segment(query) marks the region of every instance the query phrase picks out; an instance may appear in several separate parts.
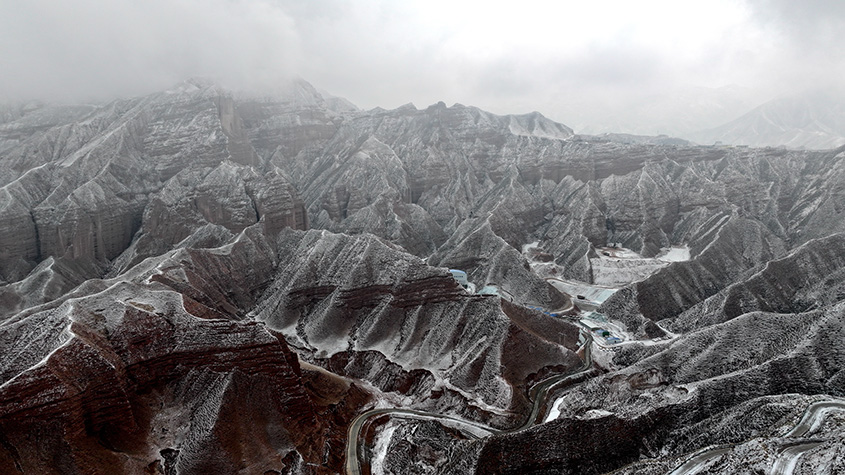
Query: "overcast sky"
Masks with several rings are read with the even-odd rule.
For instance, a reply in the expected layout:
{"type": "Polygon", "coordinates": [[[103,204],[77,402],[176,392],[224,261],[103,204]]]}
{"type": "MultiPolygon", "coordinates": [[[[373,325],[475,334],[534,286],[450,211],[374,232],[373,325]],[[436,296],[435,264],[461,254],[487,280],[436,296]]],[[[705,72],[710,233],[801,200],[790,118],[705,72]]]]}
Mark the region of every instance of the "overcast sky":
{"type": "Polygon", "coordinates": [[[836,80],[845,74],[845,2],[837,0],[682,0],[550,1],[366,0],[0,0],[0,100],[40,99],[73,101],[128,96],[164,89],[188,77],[205,75],[233,88],[258,89],[296,75],[363,108],[392,108],[411,101],[421,108],[438,101],[475,105],[495,113],[522,113],[537,110],[566,124],[582,124],[668,97],[684,97],[694,87],[741,86],[730,91],[749,104],[778,94],[836,80]]]}

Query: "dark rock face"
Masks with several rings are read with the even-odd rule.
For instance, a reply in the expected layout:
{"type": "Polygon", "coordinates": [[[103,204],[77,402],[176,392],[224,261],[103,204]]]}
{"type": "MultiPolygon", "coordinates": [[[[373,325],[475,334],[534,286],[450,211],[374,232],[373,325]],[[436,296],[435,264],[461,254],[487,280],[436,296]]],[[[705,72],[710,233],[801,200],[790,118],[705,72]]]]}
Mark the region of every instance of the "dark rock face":
{"type": "Polygon", "coordinates": [[[507,474],[530,473],[581,474],[604,473],[625,463],[637,460],[642,452],[648,451],[642,436],[655,429],[654,421],[649,418],[630,420],[610,416],[582,421],[565,419],[559,419],[521,433],[503,436],[494,436],[485,442],[479,454],[475,473],[500,473],[507,474]]]}
{"type": "Polygon", "coordinates": [[[136,472],[156,463],[157,451],[178,450],[175,466],[182,473],[200,473],[215,470],[237,471],[256,464],[278,469],[284,466],[281,457],[290,452],[299,458],[316,460],[311,438],[321,436],[310,399],[301,384],[295,355],[277,338],[255,323],[200,319],[182,310],[182,297],[171,291],[151,291],[128,284],[116,284],[103,293],[60,306],[57,312],[36,313],[28,317],[52,324],[61,334],[52,338],[64,341],[57,347],[45,346],[40,352],[5,365],[0,401],[0,424],[13,464],[3,467],[4,472],[58,473],[100,471],[110,466],[136,472]],[[248,447],[238,433],[251,434],[248,447]],[[44,460],[36,454],[50,452],[52,459],[44,460]],[[45,352],[49,352],[39,363],[29,366],[45,352]]]}
{"type": "Polygon", "coordinates": [[[580,361],[571,350],[576,346],[577,330],[573,325],[560,321],[532,321],[530,317],[508,307],[498,297],[469,296],[445,269],[429,267],[420,260],[371,237],[357,238],[313,230],[306,233],[284,232],[279,237],[279,255],[288,258],[279,265],[272,285],[267,289],[255,311],[256,317],[287,336],[303,357],[340,374],[367,380],[383,391],[401,393],[412,397],[425,407],[447,409],[451,398],[433,398],[432,394],[451,388],[473,396],[469,404],[495,411],[521,410],[526,407],[525,386],[531,376],[551,367],[576,368],[580,361]],[[515,355],[530,346],[536,348],[533,356],[515,355]]]}
{"type": "MultiPolygon", "coordinates": [[[[641,339],[685,332],[670,341],[597,350],[599,369],[583,374],[541,407],[560,410],[560,417],[526,430],[474,440],[434,422],[390,423],[364,437],[383,440],[390,450],[377,466],[387,472],[556,473],[599,473],[621,468],[665,474],[688,453],[709,444],[738,444],[722,465],[736,472],[767,469],[744,455],[773,442],[810,400],[845,395],[842,342],[845,211],[845,149],[815,152],[694,146],[680,141],[579,136],[538,114],[498,116],[463,105],[360,111],[297,80],[275,98],[230,93],[200,81],[189,81],[170,91],[98,107],[27,106],[0,110],[0,376],[0,473],[36,473],[338,473],[344,466],[346,430],[355,416],[370,408],[396,405],[459,417],[503,429],[519,426],[530,408],[529,391],[536,382],[581,367],[575,321],[551,317],[527,305],[553,310],[568,308],[572,300],[533,272],[522,246],[537,242],[533,256],[558,277],[593,282],[605,268],[593,265],[603,246],[616,243],[650,259],[669,246],[687,245],[691,260],[669,264],[616,292],[598,310],[641,339]],[[462,269],[475,285],[495,284],[502,297],[472,295],[446,269],[462,269]]],[[[833,441],[806,457],[810,468],[842,448],[833,441]]],[[[834,423],[819,433],[835,441],[845,432],[834,423]]]]}

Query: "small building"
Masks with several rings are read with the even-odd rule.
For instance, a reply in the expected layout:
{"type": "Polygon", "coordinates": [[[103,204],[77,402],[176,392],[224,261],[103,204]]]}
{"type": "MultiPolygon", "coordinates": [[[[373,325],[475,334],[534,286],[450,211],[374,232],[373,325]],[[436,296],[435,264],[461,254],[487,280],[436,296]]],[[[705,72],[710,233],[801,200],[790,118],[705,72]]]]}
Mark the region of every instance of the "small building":
{"type": "Polygon", "coordinates": [[[603,328],[597,324],[597,323],[590,320],[584,319],[578,320],[581,325],[593,332],[599,331],[603,331],[603,328]]]}
{"type": "Polygon", "coordinates": [[[611,344],[617,344],[622,342],[622,339],[618,337],[614,336],[609,336],[605,338],[606,343],[611,344]]]}

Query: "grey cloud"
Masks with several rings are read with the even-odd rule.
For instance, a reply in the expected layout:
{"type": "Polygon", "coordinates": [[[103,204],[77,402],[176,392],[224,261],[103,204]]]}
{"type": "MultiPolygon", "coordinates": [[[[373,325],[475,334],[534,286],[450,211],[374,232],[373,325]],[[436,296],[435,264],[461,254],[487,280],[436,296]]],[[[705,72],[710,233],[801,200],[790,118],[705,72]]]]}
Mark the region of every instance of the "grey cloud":
{"type": "MultiPolygon", "coordinates": [[[[233,88],[263,88],[295,74],[362,107],[394,107],[412,101],[421,107],[440,101],[475,105],[497,113],[520,113],[535,110],[569,124],[607,121],[656,101],[662,104],[679,95],[686,98],[692,85],[718,87],[735,83],[748,86],[743,106],[792,88],[836,81],[845,71],[845,44],[837,37],[845,26],[845,3],[819,0],[798,3],[788,0],[734,1],[750,15],[725,28],[720,37],[708,38],[699,49],[676,49],[671,36],[639,39],[636,20],[619,29],[592,33],[592,38],[557,40],[555,34],[575,29],[582,19],[573,14],[536,30],[511,28],[509,10],[475,42],[479,48],[462,50],[453,43],[465,26],[456,8],[445,3],[430,17],[454,20],[432,26],[417,16],[432,2],[372,0],[81,0],[70,2],[0,0],[0,99],[41,98],[74,100],[136,94],[164,89],[190,76],[209,76],[233,88]]],[[[654,28],[690,25],[700,20],[686,16],[666,19],[654,28]]],[[[484,8],[536,8],[542,1],[527,5],[484,4],[484,8]]],[[[525,18],[535,22],[545,14],[540,7],[525,18]]],[[[602,28],[603,18],[588,18],[602,28]]],[[[718,22],[719,17],[702,20],[718,22]]]]}
{"type": "Polygon", "coordinates": [[[152,0],[140,2],[128,0],[79,0],[72,2],[2,0],[3,4],[0,19],[0,67],[4,72],[0,77],[0,95],[9,98],[38,98],[78,100],[88,97],[100,99],[116,95],[138,94],[168,87],[183,79],[194,76],[208,76],[237,87],[257,87],[294,72],[297,60],[298,43],[292,32],[293,21],[280,9],[264,2],[234,2],[223,0],[152,0]]]}

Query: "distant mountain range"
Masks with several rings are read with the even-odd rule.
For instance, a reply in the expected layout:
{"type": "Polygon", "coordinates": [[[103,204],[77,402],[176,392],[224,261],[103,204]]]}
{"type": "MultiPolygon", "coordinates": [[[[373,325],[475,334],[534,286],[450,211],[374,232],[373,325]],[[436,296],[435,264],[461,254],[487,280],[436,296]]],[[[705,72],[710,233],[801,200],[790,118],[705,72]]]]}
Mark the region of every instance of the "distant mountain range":
{"type": "Polygon", "coordinates": [[[581,134],[620,133],[653,136],[662,134],[684,138],[690,133],[718,126],[738,117],[764,102],[766,98],[758,96],[753,90],[737,86],[728,86],[718,88],[684,87],[653,94],[648,94],[638,99],[626,99],[608,100],[604,104],[593,99],[584,99],[590,103],[581,103],[570,111],[566,111],[567,123],[581,134]]]}
{"type": "Polygon", "coordinates": [[[780,97],[764,102],[754,98],[753,91],[733,86],[721,88],[684,88],[658,95],[654,95],[625,106],[616,105],[603,111],[600,104],[593,108],[597,110],[592,117],[572,110],[573,118],[570,124],[580,134],[608,134],[616,136],[631,134],[647,136],[664,135],[685,139],[703,145],[719,143],[727,145],[745,145],[754,147],[781,146],[793,149],[829,149],[845,144],[845,94],[831,89],[821,89],[780,97]]]}
{"type": "Polygon", "coordinates": [[[845,99],[843,95],[828,91],[815,91],[806,93],[778,98],[765,103],[736,119],[717,127],[683,136],[701,144],[721,143],[754,146],[785,146],[789,148],[820,149],[829,149],[845,144],[845,99]]]}

